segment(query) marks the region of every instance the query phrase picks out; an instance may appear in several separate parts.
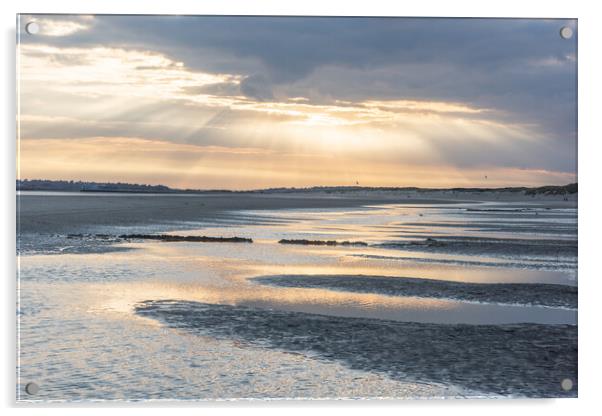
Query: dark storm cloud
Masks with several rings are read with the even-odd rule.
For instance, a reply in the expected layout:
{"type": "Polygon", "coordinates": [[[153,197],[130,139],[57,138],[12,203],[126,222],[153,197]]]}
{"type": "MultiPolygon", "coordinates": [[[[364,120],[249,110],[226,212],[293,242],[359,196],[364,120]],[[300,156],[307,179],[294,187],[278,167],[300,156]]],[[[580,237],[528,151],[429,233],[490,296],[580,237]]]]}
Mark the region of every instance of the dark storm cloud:
{"type": "MultiPolygon", "coordinates": [[[[158,50],[191,67],[213,72],[225,72],[261,78],[264,91],[267,83],[278,85],[299,81],[322,67],[333,66],[366,71],[397,67],[402,71],[392,74],[390,82],[381,85],[380,91],[372,89],[366,93],[371,99],[410,93],[416,98],[452,99],[477,102],[482,98],[493,103],[511,101],[513,94],[519,97],[515,106],[526,96],[542,99],[551,98],[569,98],[575,94],[574,87],[575,65],[568,59],[575,54],[576,39],[561,40],[558,29],[568,21],[551,20],[381,18],[225,17],[97,16],[91,29],[62,37],[24,37],[25,42],[34,41],[72,46],[108,45],[158,50]]],[[[328,92],[334,95],[351,95],[360,85],[339,87],[331,81],[328,92]]],[[[524,107],[531,108],[532,102],[524,107]]]]}
{"type": "MultiPolygon", "coordinates": [[[[186,59],[187,63],[213,69],[235,71],[235,63],[207,60],[199,50],[222,52],[234,57],[255,59],[263,63],[277,81],[289,81],[303,77],[319,66],[333,64],[367,68],[385,66],[389,64],[432,62],[491,69],[523,64],[532,59],[554,57],[561,59],[574,52],[575,40],[561,41],[558,32],[563,20],[465,19],[375,18],[234,17],[134,16],[97,16],[90,31],[81,31],[67,37],[45,38],[54,43],[80,45],[128,45],[159,49],[186,59]]],[[[33,37],[26,37],[23,41],[32,41],[33,37]]]]}

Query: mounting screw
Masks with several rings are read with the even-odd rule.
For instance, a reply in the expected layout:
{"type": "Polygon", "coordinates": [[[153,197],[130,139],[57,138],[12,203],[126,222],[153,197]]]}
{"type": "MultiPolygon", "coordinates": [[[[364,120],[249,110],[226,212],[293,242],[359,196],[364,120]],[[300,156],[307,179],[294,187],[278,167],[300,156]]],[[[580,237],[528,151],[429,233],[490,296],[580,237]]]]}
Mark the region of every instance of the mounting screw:
{"type": "Polygon", "coordinates": [[[39,387],[36,383],[32,382],[26,384],[25,389],[26,393],[30,395],[34,395],[38,393],[39,391],[39,387]]]}

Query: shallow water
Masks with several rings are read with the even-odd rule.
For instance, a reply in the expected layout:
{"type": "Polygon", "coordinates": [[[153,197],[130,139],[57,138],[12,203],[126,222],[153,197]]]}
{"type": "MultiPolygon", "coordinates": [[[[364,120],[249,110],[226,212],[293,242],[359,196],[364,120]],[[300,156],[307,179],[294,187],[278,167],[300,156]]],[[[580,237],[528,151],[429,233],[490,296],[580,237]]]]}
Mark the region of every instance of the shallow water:
{"type": "MultiPolygon", "coordinates": [[[[544,328],[577,324],[577,311],[572,308],[535,306],[516,302],[472,302],[462,299],[352,292],[329,288],[277,287],[263,284],[250,278],[271,275],[361,275],[420,278],[479,283],[531,283],[576,285],[576,210],[544,208],[522,204],[463,204],[440,205],[389,205],[353,209],[253,211],[226,212],[206,222],[181,222],[131,227],[98,227],[82,238],[63,235],[23,235],[19,260],[20,310],[19,398],[26,400],[157,399],[195,399],[257,397],[435,397],[520,395],[520,391],[478,390],[475,383],[419,372],[405,378],[382,371],[382,362],[371,369],[369,360],[358,368],[336,357],[317,355],[310,349],[293,349],[281,344],[264,348],[260,339],[225,335],[221,325],[219,337],[166,324],[159,316],[141,314],[141,305],[172,299],[204,305],[227,305],[293,313],[301,312],[334,317],[454,325],[540,324],[544,328]],[[167,232],[180,235],[235,236],[253,238],[254,244],[124,241],[115,237],[121,234],[167,232]],[[290,246],[278,244],[279,239],[364,240],[369,247],[290,246]],[[23,383],[35,381],[42,387],[37,397],[23,396],[23,383]],[[489,249],[475,251],[472,244],[447,244],[466,237],[489,249]],[[514,251],[509,238],[535,249],[514,251]],[[425,245],[431,239],[442,244],[425,245]],[[93,234],[109,234],[101,238],[93,234]]],[[[543,395],[543,390],[525,391],[525,395],[543,395]]]]}

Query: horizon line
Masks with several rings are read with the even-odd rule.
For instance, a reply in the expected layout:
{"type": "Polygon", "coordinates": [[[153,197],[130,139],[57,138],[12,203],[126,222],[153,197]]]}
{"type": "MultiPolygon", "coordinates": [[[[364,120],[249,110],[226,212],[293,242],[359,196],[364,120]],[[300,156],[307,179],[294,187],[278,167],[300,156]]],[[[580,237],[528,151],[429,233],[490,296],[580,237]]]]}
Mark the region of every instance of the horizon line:
{"type": "MultiPolygon", "coordinates": [[[[253,192],[287,190],[368,190],[421,190],[434,191],[457,190],[525,190],[543,188],[559,188],[568,187],[572,185],[578,185],[578,181],[560,185],[519,186],[513,185],[493,187],[469,186],[433,187],[422,187],[409,185],[405,186],[365,186],[357,184],[355,185],[314,185],[303,187],[292,186],[288,187],[284,186],[263,188],[246,189],[210,188],[176,188],[161,184],[153,184],[122,182],[104,182],[68,179],[16,179],[17,187],[17,191],[23,190],[27,191],[27,189],[19,189],[19,181],[36,182],[59,183],[87,184],[97,186],[128,186],[144,188],[162,188],[164,192],[169,193],[184,192],[188,193],[195,192],[245,192],[249,193],[253,192]]],[[[80,190],[80,192],[110,192],[110,189],[101,189],[96,189],[80,190]]]]}

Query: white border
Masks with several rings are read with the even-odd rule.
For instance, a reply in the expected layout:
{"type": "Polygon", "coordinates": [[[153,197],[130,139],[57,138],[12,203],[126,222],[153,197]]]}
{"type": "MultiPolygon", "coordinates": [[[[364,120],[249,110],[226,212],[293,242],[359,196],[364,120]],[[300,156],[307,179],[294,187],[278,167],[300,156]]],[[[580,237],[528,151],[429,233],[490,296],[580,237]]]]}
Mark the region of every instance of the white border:
{"type": "MultiPolygon", "coordinates": [[[[1,103],[5,126],[2,141],[2,231],[3,299],[2,340],[1,383],[2,403],[8,410],[36,414],[80,414],[84,408],[76,407],[46,409],[15,404],[15,184],[15,13],[82,13],[177,14],[332,15],[494,17],[538,17],[579,18],[579,202],[579,293],[579,399],[553,400],[509,400],[381,402],[367,401],[325,402],[229,402],[186,404],[174,404],[178,411],[193,414],[207,411],[225,413],[240,411],[252,414],[300,414],[342,411],[351,415],[374,411],[381,413],[419,412],[423,414],[443,413],[447,415],[505,415],[519,411],[544,412],[548,415],[586,414],[599,406],[597,401],[600,369],[600,328],[596,312],[602,291],[595,258],[600,257],[599,185],[602,181],[599,168],[601,155],[600,112],[599,99],[602,95],[600,77],[602,70],[599,51],[602,38],[602,15],[597,12],[594,1],[559,1],[529,2],[522,0],[510,0],[494,2],[465,0],[443,1],[424,0],[411,2],[340,0],[306,0],[297,2],[282,0],[224,0],[211,2],[188,0],[138,1],[116,0],[93,1],[57,0],[23,0],[13,3],[2,1],[2,45],[4,49],[2,64],[3,99],[1,103]]],[[[147,415],[164,415],[167,406],[164,402],[159,408],[141,404],[125,407],[98,405],[86,410],[96,414],[107,411],[119,414],[143,413],[147,415]]]]}

